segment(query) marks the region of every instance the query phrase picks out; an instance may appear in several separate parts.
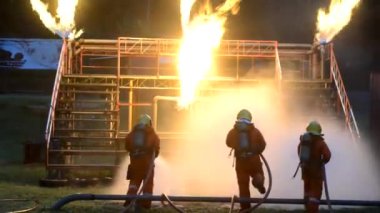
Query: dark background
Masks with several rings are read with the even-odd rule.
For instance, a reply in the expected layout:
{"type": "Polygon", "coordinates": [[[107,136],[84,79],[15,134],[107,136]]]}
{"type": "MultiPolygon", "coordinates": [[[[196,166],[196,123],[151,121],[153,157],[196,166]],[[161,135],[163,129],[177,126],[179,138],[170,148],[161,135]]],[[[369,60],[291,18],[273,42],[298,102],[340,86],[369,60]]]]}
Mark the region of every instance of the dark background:
{"type": "MultiPolygon", "coordinates": [[[[79,0],[76,12],[76,21],[77,27],[85,31],[81,38],[114,39],[120,36],[153,37],[181,37],[179,6],[180,0],[79,0]]],[[[226,27],[225,39],[252,39],[275,40],[288,43],[312,43],[315,32],[318,7],[323,7],[327,8],[330,1],[326,0],[242,0],[240,4],[240,10],[238,14],[229,18],[226,27]]],[[[355,9],[350,23],[333,39],[336,49],[338,61],[345,80],[347,89],[360,90],[368,90],[370,72],[379,71],[379,46],[380,2],[376,0],[362,0],[359,7],[355,9]]],[[[0,37],[7,38],[59,38],[44,27],[37,14],[31,8],[29,0],[1,0],[0,7],[0,37]]],[[[50,7],[51,11],[55,11],[57,0],[46,0],[50,7]]],[[[222,0],[213,0],[217,2],[222,0]]]]}
{"type": "MultiPolygon", "coordinates": [[[[179,5],[180,0],[79,0],[75,16],[77,28],[85,30],[81,38],[108,39],[115,39],[120,36],[151,37],[177,38],[181,36],[179,5]]],[[[354,10],[350,23],[333,39],[336,55],[345,84],[356,113],[362,113],[364,118],[369,120],[375,132],[380,132],[380,116],[378,106],[374,108],[375,104],[371,104],[371,94],[370,76],[380,72],[380,59],[379,55],[380,45],[380,0],[362,0],[358,8],[354,10]]],[[[277,40],[283,43],[312,43],[316,29],[317,10],[322,7],[327,8],[330,2],[329,0],[242,0],[240,4],[240,12],[234,16],[230,16],[226,24],[225,39],[277,40]]],[[[0,0],[0,38],[59,38],[44,27],[37,14],[32,10],[29,0],[0,0]]],[[[52,12],[56,9],[57,0],[46,0],[52,12]]],[[[378,92],[380,87],[375,85],[378,92]]],[[[380,103],[377,99],[372,102],[380,103]]],[[[216,2],[223,0],[212,0],[216,2]]]]}

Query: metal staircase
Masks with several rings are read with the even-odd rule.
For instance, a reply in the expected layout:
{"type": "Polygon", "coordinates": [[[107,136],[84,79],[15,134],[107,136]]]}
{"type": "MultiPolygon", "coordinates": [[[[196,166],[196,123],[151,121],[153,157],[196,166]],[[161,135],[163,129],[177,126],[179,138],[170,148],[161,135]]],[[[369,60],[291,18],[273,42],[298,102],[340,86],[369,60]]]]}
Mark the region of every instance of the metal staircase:
{"type": "MultiPolygon", "coordinates": [[[[49,179],[65,179],[78,176],[78,172],[90,171],[95,172],[106,171],[108,175],[112,175],[118,167],[122,158],[125,154],[123,139],[140,113],[145,112],[156,114],[156,96],[177,97],[180,89],[178,76],[176,74],[176,55],[179,45],[179,39],[162,39],[128,38],[121,37],[116,40],[81,40],[73,42],[64,42],[53,91],[50,110],[45,134],[47,151],[46,164],[49,179]]],[[[304,101],[304,105],[319,110],[322,114],[330,116],[339,113],[341,103],[347,125],[355,138],[360,136],[355,120],[331,46],[323,62],[315,59],[312,45],[294,44],[279,44],[275,41],[247,41],[223,40],[216,58],[222,62],[220,76],[205,78],[208,87],[203,88],[202,95],[236,89],[237,85],[253,85],[264,81],[276,84],[281,92],[286,92],[286,98],[292,98],[292,101],[304,101]],[[257,63],[267,66],[274,71],[264,78],[247,75],[248,70],[255,68],[257,63]],[[319,63],[330,63],[329,75],[324,75],[325,70],[313,67],[319,63]]],[[[179,135],[172,132],[158,132],[162,140],[171,140],[179,135]]]]}
{"type": "MultiPolygon", "coordinates": [[[[47,167],[51,170],[65,171],[73,169],[104,169],[108,170],[112,173],[115,168],[120,162],[120,156],[125,152],[120,150],[117,136],[119,116],[117,104],[117,97],[118,93],[117,86],[117,78],[110,76],[92,76],[70,75],[64,75],[61,79],[59,90],[55,106],[55,114],[53,120],[53,130],[50,141],[50,145],[48,150],[47,167]]],[[[65,176],[62,172],[58,175],[65,176]]]]}

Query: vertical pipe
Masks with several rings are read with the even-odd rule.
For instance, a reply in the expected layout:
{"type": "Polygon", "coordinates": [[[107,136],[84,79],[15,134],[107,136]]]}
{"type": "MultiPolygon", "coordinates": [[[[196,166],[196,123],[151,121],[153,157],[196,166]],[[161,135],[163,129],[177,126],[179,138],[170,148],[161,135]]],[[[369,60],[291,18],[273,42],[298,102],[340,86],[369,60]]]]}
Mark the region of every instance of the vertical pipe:
{"type": "Polygon", "coordinates": [[[316,79],[320,78],[320,69],[318,69],[319,64],[320,60],[318,60],[318,48],[316,47],[315,46],[312,54],[312,79],[316,79]]]}
{"type": "Polygon", "coordinates": [[[67,40],[67,72],[66,70],[65,74],[72,74],[72,62],[71,64],[72,60],[72,42],[69,40],[67,40]]]}
{"type": "Polygon", "coordinates": [[[130,80],[130,85],[129,96],[128,103],[129,101],[128,116],[128,131],[130,132],[132,129],[132,123],[133,107],[133,80],[130,80]]]}
{"type": "Polygon", "coordinates": [[[333,75],[332,77],[333,67],[333,45],[334,44],[330,43],[329,48],[329,56],[330,60],[329,58],[330,64],[329,76],[331,83],[333,80],[333,75]]]}
{"type": "Polygon", "coordinates": [[[324,70],[325,66],[324,67],[325,59],[325,44],[321,44],[320,47],[320,76],[321,80],[323,80],[325,76],[324,70]]]}
{"type": "Polygon", "coordinates": [[[157,79],[160,75],[160,46],[161,42],[158,43],[157,57],[156,72],[157,70],[156,75],[157,79]]]}
{"type": "Polygon", "coordinates": [[[236,55],[236,80],[239,80],[239,41],[237,41],[236,47],[237,51],[235,52],[237,52],[236,55]]]}
{"type": "Polygon", "coordinates": [[[158,99],[159,98],[155,97],[153,99],[153,128],[157,131],[158,131],[157,126],[157,105],[158,99]]]}

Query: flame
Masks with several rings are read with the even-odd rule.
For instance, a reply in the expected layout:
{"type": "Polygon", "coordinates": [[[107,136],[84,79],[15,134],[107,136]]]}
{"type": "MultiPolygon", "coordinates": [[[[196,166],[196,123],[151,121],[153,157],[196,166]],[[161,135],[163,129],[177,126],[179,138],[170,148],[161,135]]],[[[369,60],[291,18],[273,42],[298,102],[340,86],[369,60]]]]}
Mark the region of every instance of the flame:
{"type": "Polygon", "coordinates": [[[75,28],[75,24],[74,20],[76,5],[77,7],[78,0],[58,0],[57,14],[54,18],[48,10],[48,6],[39,0],[30,0],[33,10],[38,13],[41,20],[46,27],[55,34],[58,34],[62,38],[67,38],[71,40],[80,36],[83,32],[82,30],[76,31],[75,28]]]}
{"type": "Polygon", "coordinates": [[[329,9],[329,13],[322,9],[318,10],[318,21],[317,26],[318,32],[316,35],[316,39],[320,42],[327,42],[331,41],[336,34],[345,26],[348,24],[351,18],[352,10],[359,4],[360,0],[332,0],[329,9]]]}
{"type": "Polygon", "coordinates": [[[214,51],[218,48],[225,30],[224,25],[227,19],[227,16],[230,11],[234,14],[236,14],[239,0],[226,0],[223,4],[218,6],[214,12],[212,12],[211,5],[206,2],[197,14],[191,18],[191,11],[196,0],[181,0],[181,21],[183,33],[183,36],[178,56],[178,67],[181,84],[181,95],[177,105],[182,108],[187,106],[195,100],[196,94],[201,81],[212,68],[213,55],[214,51]]]}

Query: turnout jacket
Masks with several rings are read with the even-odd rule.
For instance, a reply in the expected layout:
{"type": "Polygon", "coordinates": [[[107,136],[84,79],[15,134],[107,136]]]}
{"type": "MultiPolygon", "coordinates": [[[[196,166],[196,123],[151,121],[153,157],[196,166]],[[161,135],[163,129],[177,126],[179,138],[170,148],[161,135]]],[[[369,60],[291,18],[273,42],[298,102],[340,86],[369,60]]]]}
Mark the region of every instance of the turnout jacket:
{"type": "Polygon", "coordinates": [[[231,148],[235,150],[236,164],[236,169],[243,167],[248,167],[254,170],[253,171],[262,173],[262,164],[260,160],[259,154],[263,152],[266,146],[266,143],[260,131],[255,127],[253,123],[246,123],[237,121],[234,126],[227,135],[226,141],[226,145],[231,148]],[[240,138],[240,134],[242,131],[246,133],[248,137],[249,147],[248,149],[243,151],[239,149],[240,138]]]}
{"type": "MultiPolygon", "coordinates": [[[[310,158],[309,162],[304,164],[301,168],[302,168],[302,179],[323,179],[323,171],[322,165],[328,163],[331,157],[331,153],[327,145],[324,140],[321,136],[312,135],[311,139],[310,150],[310,158]]],[[[297,148],[297,152],[299,155],[300,151],[300,148],[301,144],[299,144],[297,148]]]]}

